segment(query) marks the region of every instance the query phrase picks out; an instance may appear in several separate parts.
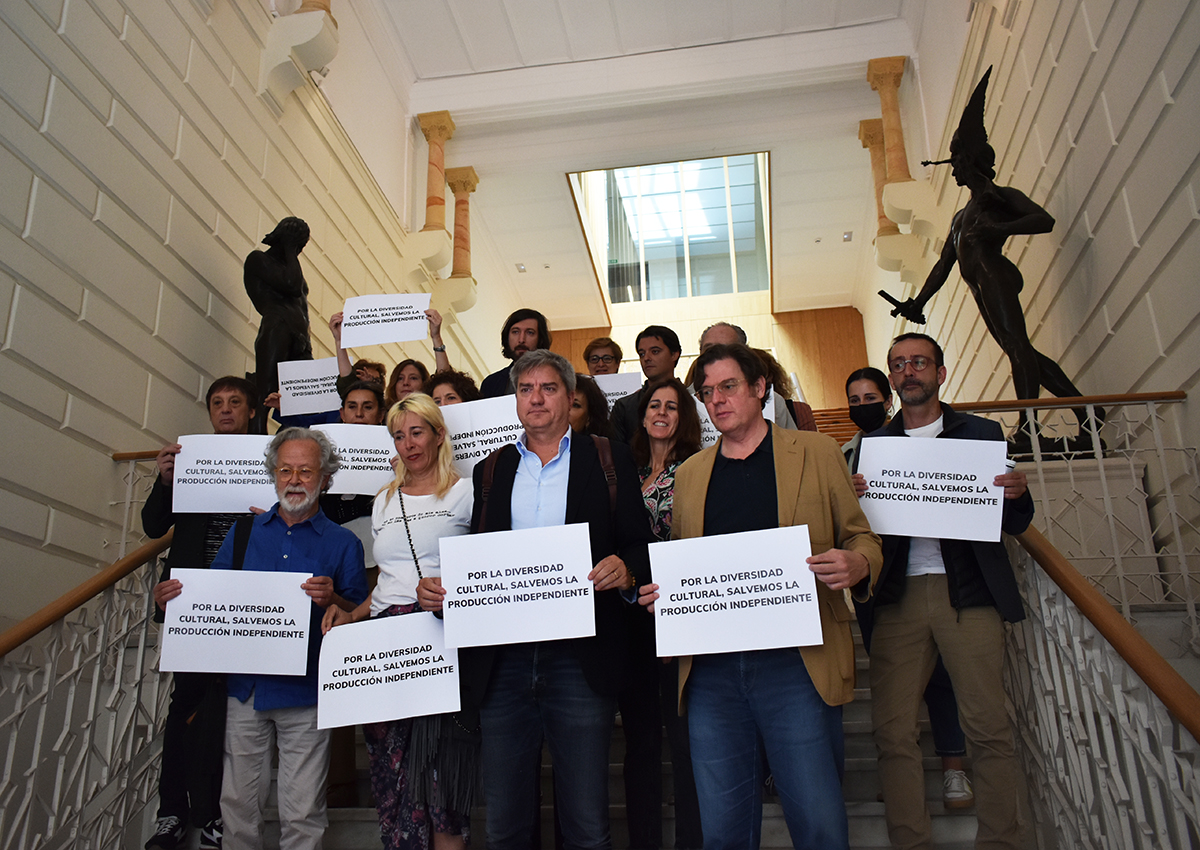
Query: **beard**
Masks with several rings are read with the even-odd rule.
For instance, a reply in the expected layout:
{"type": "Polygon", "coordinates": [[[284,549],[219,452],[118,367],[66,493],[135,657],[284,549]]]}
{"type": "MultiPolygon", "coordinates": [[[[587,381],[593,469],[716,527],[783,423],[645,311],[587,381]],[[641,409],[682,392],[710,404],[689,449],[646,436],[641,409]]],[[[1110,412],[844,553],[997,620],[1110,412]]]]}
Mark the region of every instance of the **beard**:
{"type": "Polygon", "coordinates": [[[903,404],[914,406],[919,406],[924,404],[934,397],[937,391],[937,383],[933,382],[927,383],[916,379],[909,383],[903,384],[896,390],[903,404]]]}
{"type": "Polygon", "coordinates": [[[316,504],[320,496],[320,488],[316,487],[310,491],[300,485],[280,485],[276,487],[279,504],[279,511],[290,516],[302,516],[309,512],[316,504]],[[296,501],[287,497],[290,496],[303,495],[303,501],[296,501]]]}

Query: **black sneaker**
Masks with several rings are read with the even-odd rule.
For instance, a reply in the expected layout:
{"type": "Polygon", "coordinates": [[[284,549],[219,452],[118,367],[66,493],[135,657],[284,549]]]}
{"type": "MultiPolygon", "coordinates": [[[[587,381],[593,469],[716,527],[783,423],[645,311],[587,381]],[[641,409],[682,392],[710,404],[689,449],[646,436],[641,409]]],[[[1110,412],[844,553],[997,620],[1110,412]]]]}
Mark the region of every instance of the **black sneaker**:
{"type": "Polygon", "coordinates": [[[182,842],[186,834],[186,827],[178,816],[159,817],[156,822],[154,835],[144,844],[146,850],[175,850],[182,842]]]}
{"type": "Polygon", "coordinates": [[[199,846],[199,850],[221,850],[222,846],[223,821],[219,818],[208,823],[202,828],[199,846]]]}

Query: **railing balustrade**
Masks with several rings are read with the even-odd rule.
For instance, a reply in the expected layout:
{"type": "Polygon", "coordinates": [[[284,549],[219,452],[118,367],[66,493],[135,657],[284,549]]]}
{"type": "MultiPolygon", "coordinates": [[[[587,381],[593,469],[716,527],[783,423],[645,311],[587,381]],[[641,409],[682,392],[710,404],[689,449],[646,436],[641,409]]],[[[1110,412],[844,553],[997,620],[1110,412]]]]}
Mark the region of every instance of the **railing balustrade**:
{"type": "MultiPolygon", "coordinates": [[[[171,679],[158,673],[157,635],[150,628],[152,609],[150,592],[158,576],[156,557],[170,545],[171,535],[141,547],[0,637],[0,850],[32,850],[36,848],[87,848],[91,850],[122,850],[143,844],[141,812],[157,796],[158,762],[171,679]]],[[[123,544],[137,536],[129,531],[134,511],[145,495],[148,472],[128,468],[123,544]]]]}
{"type": "MultiPolygon", "coordinates": [[[[1030,787],[1039,847],[1181,850],[1200,846],[1200,748],[1194,731],[1200,730],[1200,697],[1148,646],[1128,648],[1144,640],[1109,607],[1109,623],[1087,617],[1065,588],[1071,585],[1069,573],[1060,585],[1026,550],[1037,552],[1039,562],[1057,553],[1032,529],[1020,545],[1009,546],[1025,600],[1027,619],[1013,626],[1008,643],[1008,689],[1019,752],[1030,787]],[[1100,632],[1104,630],[1125,629],[1127,634],[1110,639],[1100,632]],[[1126,659],[1132,657],[1142,665],[1140,676],[1126,659]],[[1173,714],[1158,694],[1172,701],[1173,714]]],[[[1072,594],[1094,593],[1092,607],[1108,605],[1076,576],[1072,594]]],[[[1070,565],[1061,559],[1060,571],[1073,571],[1070,565]]]]}
{"type": "Polygon", "coordinates": [[[1185,443],[1180,420],[1185,393],[1169,393],[956,404],[954,408],[998,419],[1009,435],[1036,416],[1036,431],[1040,437],[1018,467],[1026,471],[1038,510],[1033,524],[1131,623],[1138,624],[1139,615],[1173,613],[1181,620],[1186,654],[1200,657],[1200,575],[1192,567],[1200,569],[1200,482],[1196,447],[1185,443]],[[1068,451],[1051,452],[1042,443],[1075,435],[1077,422],[1071,408],[1085,408],[1090,426],[1068,451]],[[1097,407],[1106,411],[1102,426],[1094,426],[1097,407]]]}

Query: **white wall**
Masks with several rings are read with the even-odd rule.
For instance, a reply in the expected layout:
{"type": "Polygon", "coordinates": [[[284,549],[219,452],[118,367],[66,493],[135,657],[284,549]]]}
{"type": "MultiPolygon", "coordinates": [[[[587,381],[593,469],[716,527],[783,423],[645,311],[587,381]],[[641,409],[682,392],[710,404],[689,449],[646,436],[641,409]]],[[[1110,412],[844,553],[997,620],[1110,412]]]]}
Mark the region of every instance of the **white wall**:
{"type": "MultiPolygon", "coordinates": [[[[0,481],[0,560],[8,577],[0,617],[22,617],[116,557],[122,470],[108,457],[113,450],[155,449],[180,434],[209,430],[202,394],[215,376],[254,370],[252,347],[258,319],[242,287],[241,261],[279,218],[293,213],[309,221],[314,236],[301,257],[310,290],[316,356],[328,356],[327,318],[347,296],[393,289],[412,263],[403,256],[409,236],[314,86],[298,89],[278,120],[256,95],[260,50],[271,20],[255,0],[200,0],[5,0],[0,11],[0,287],[0,307],[7,318],[0,355],[0,423],[7,437],[0,481]]],[[[405,356],[399,345],[367,352],[392,362],[405,356]]],[[[410,354],[433,361],[424,345],[412,345],[410,354]]]]}

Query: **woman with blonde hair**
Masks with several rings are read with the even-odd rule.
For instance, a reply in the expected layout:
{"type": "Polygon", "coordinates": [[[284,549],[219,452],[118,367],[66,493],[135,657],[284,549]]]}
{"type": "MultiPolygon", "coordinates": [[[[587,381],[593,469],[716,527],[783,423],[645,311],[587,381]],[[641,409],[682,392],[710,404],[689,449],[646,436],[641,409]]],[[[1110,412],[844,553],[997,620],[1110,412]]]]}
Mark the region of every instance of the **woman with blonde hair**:
{"type": "MultiPolygon", "coordinates": [[[[458,477],[452,468],[453,453],[439,407],[424,393],[411,393],[392,407],[386,419],[398,455],[394,478],[375,498],[372,519],[375,557],[380,569],[379,581],[368,600],[350,613],[327,611],[323,630],[364,619],[401,615],[421,610],[441,610],[441,595],[430,591],[440,585],[439,538],[468,533],[473,503],[472,482],[458,477]]],[[[385,848],[428,848],[463,848],[478,774],[478,727],[448,714],[364,724],[372,786],[377,804],[382,842],[385,848]]]]}

